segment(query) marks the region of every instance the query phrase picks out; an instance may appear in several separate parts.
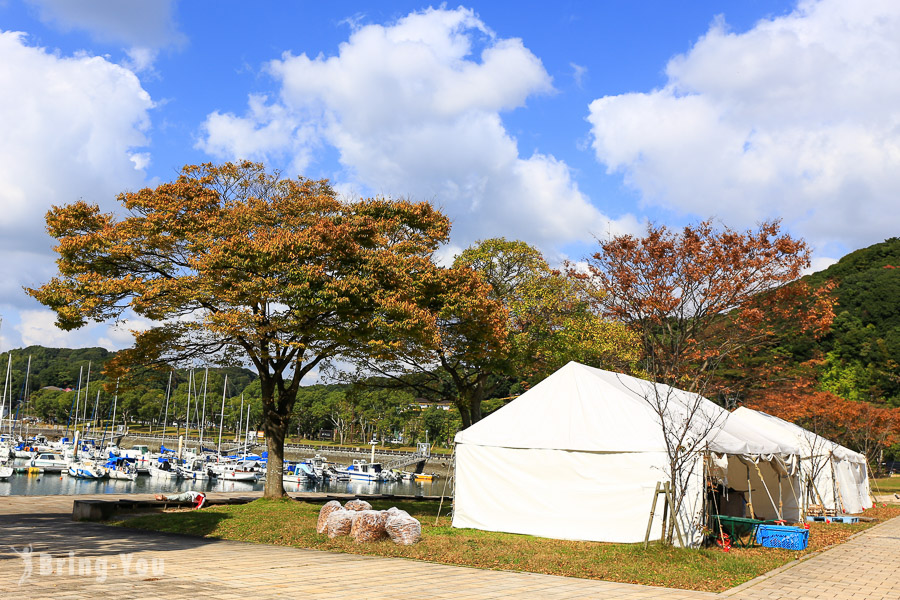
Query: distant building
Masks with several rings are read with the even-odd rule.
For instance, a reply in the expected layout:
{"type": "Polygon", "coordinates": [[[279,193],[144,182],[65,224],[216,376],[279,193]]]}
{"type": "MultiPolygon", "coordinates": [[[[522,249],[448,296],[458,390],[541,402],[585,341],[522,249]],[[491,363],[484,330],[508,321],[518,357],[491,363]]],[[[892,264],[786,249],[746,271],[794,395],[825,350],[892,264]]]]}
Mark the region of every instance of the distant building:
{"type": "Polygon", "coordinates": [[[417,398],[415,402],[421,410],[425,410],[431,407],[435,407],[444,410],[448,410],[452,407],[452,403],[447,401],[433,401],[422,398],[417,398]]]}

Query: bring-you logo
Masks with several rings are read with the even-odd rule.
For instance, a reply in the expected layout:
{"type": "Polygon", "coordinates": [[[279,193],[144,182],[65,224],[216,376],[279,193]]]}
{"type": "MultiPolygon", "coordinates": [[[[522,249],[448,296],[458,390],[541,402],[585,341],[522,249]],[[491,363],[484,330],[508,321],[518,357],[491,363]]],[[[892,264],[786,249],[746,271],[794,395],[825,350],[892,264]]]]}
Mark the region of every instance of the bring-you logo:
{"type": "Polygon", "coordinates": [[[121,553],[117,555],[91,556],[78,556],[72,551],[65,555],[60,556],[42,552],[38,553],[34,552],[33,545],[29,544],[21,549],[10,546],[11,550],[23,560],[23,572],[18,582],[19,586],[36,576],[68,576],[93,577],[97,583],[103,583],[112,572],[128,577],[161,576],[165,571],[164,559],[160,557],[146,558],[137,556],[133,553],[121,553]]]}

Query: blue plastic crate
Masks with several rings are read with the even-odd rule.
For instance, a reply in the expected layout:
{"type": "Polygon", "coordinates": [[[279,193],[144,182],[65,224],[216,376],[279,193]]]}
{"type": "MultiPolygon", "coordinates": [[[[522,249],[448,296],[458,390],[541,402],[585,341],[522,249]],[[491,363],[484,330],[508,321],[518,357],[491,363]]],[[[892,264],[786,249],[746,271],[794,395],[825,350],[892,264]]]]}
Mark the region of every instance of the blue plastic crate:
{"type": "Polygon", "coordinates": [[[757,544],[766,547],[787,549],[790,550],[803,550],[808,546],[809,530],[801,528],[787,526],[767,525],[762,524],[757,527],[756,538],[757,544]]]}

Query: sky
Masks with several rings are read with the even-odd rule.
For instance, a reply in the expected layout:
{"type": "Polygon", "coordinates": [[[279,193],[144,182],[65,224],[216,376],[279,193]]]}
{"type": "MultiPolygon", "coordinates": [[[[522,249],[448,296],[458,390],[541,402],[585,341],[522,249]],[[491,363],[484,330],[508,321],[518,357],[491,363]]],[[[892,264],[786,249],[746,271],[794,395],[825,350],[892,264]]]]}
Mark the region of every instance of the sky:
{"type": "Polygon", "coordinates": [[[250,158],[295,177],[328,178],[345,197],[388,196],[431,201],[453,219],[452,240],[441,252],[445,259],[477,240],[499,236],[523,240],[540,248],[551,261],[579,260],[594,251],[598,238],[623,233],[640,234],[647,222],[677,227],[707,219],[742,231],[774,217],[813,248],[813,270],[825,267],[847,253],[899,234],[896,190],[900,189],[900,4],[894,0],[785,2],[773,0],[690,1],[472,2],[461,5],[402,2],[244,2],[152,0],[0,0],[0,351],[29,345],[124,348],[145,321],[92,324],[71,333],[56,329],[53,314],[26,295],[22,286],[40,286],[55,274],[53,243],[45,231],[44,215],[50,207],[84,199],[116,212],[116,195],[173,179],[184,164],[250,158]]]}

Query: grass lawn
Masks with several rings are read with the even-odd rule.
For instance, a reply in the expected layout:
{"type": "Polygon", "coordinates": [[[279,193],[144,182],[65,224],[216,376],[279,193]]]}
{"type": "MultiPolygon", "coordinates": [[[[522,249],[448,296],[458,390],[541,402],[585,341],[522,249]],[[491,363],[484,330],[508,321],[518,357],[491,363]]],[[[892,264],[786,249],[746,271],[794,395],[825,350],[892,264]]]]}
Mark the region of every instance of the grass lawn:
{"type": "Polygon", "coordinates": [[[870,483],[870,486],[874,494],[889,494],[900,493],[900,476],[896,477],[889,477],[873,479],[870,483]]]}
{"type": "MultiPolygon", "coordinates": [[[[134,517],[119,521],[115,525],[199,536],[330,551],[406,558],[489,569],[521,571],[697,590],[720,591],[733,587],[799,557],[842,541],[874,523],[854,525],[812,523],[809,548],[802,552],[762,548],[734,549],[726,553],[717,548],[689,550],[652,545],[647,551],[640,545],[566,541],[520,535],[451,528],[449,516],[441,516],[435,527],[436,502],[373,502],[374,509],[385,509],[395,505],[419,519],[422,524],[422,541],[414,546],[396,546],[390,540],[360,545],[347,537],[331,539],[314,531],[321,504],[284,500],[261,499],[245,505],[212,507],[198,511],[180,511],[134,517]]],[[[900,515],[900,506],[867,510],[877,522],[900,515]]]]}

